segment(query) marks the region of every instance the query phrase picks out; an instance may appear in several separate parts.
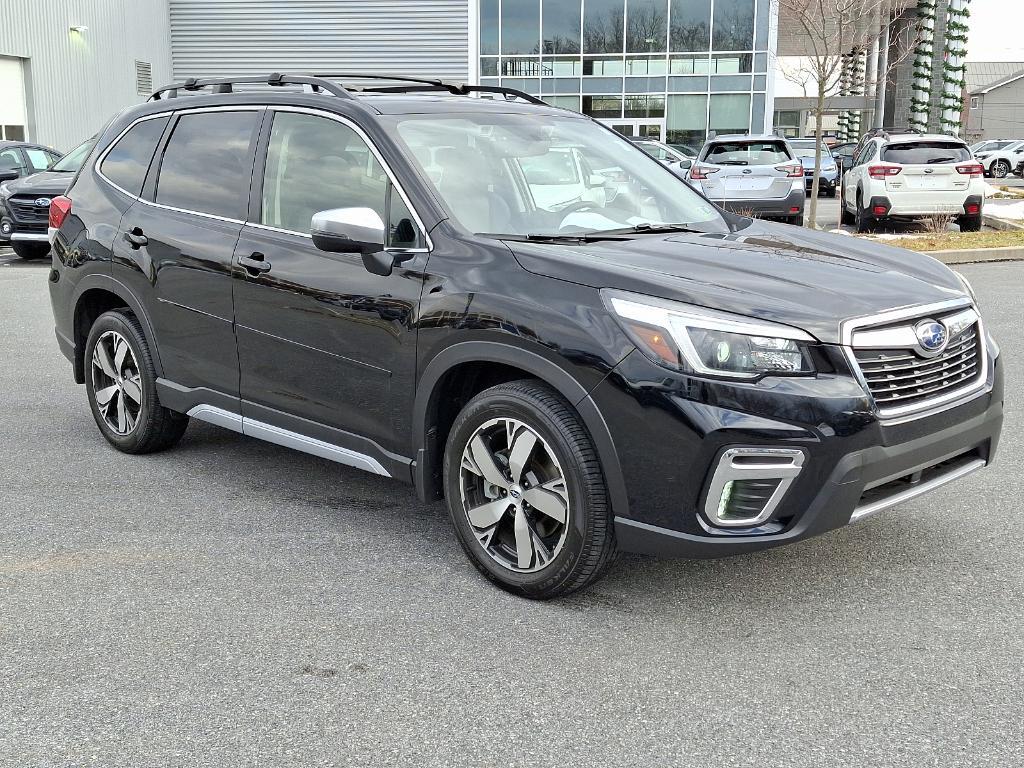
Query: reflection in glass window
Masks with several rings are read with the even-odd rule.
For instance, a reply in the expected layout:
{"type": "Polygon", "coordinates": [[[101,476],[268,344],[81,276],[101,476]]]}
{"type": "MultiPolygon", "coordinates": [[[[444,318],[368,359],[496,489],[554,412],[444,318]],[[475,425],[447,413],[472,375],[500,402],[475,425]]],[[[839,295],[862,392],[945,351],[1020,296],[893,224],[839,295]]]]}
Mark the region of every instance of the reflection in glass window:
{"type": "Polygon", "coordinates": [[[480,54],[499,54],[498,23],[498,0],[480,0],[480,6],[480,54]]]}
{"type": "Polygon", "coordinates": [[[709,49],[710,39],[711,0],[671,0],[670,51],[705,51],[709,49]]]}
{"type": "Polygon", "coordinates": [[[544,96],[543,100],[551,106],[564,109],[568,109],[574,111],[579,112],[581,108],[580,101],[580,97],[575,95],[552,95],[548,96],[544,96]]]}
{"type": "Polygon", "coordinates": [[[624,107],[624,116],[628,118],[644,118],[653,117],[660,118],[665,116],[665,98],[659,95],[636,95],[634,96],[626,96],[624,107]]]}
{"type": "Polygon", "coordinates": [[[588,0],[584,7],[583,34],[583,45],[584,53],[622,53],[624,49],[623,29],[624,19],[624,0],[588,0]]]}
{"type": "Polygon", "coordinates": [[[746,73],[751,72],[753,58],[752,54],[747,53],[745,54],[720,54],[712,57],[712,72],[718,74],[725,74],[746,73]]]}
{"type": "Polygon", "coordinates": [[[621,96],[582,96],[582,113],[597,118],[622,118],[623,101],[621,96]]]}
{"type": "Polygon", "coordinates": [[[725,134],[748,133],[750,128],[750,94],[711,94],[710,99],[710,109],[709,128],[719,134],[725,134]]]}
{"type": "Polygon", "coordinates": [[[734,50],[743,51],[752,49],[753,45],[754,23],[754,0],[716,0],[714,9],[713,44],[713,50],[734,50]]]}
{"type": "Polygon", "coordinates": [[[559,77],[577,76],[581,74],[582,70],[582,61],[577,57],[571,58],[545,58],[543,61],[543,67],[542,71],[544,75],[559,77]]]}
{"type": "Polygon", "coordinates": [[[666,50],[667,38],[668,7],[667,0],[628,0],[627,14],[626,51],[631,52],[658,52],[666,50]]]}
{"type": "Polygon", "coordinates": [[[541,73],[540,59],[536,58],[501,58],[501,75],[504,77],[538,77],[541,73]]]}
{"type": "Polygon", "coordinates": [[[654,58],[626,58],[626,75],[663,75],[667,73],[667,64],[665,56],[654,58]]]}
{"type": "Polygon", "coordinates": [[[507,0],[501,4],[501,53],[506,54],[539,54],[540,30],[540,0],[507,0]]]}
{"type": "Polygon", "coordinates": [[[695,95],[669,95],[667,100],[666,121],[666,143],[670,145],[685,145],[699,147],[704,143],[707,131],[707,96],[703,94],[695,95]]]}
{"type": "Polygon", "coordinates": [[[313,214],[323,210],[346,207],[366,207],[376,211],[384,221],[387,180],[384,171],[363,140],[348,126],[331,119],[297,113],[283,112],[275,114],[267,156],[262,197],[262,224],[300,233],[308,233],[313,214]]]}
{"type": "Polygon", "coordinates": [[[580,38],[581,16],[581,0],[558,0],[554,2],[549,1],[543,4],[543,25],[544,45],[543,52],[547,54],[577,54],[581,52],[580,38]]]}
{"type": "Polygon", "coordinates": [[[700,56],[672,56],[670,62],[670,74],[709,74],[710,64],[707,54],[700,56]]]}
{"type": "Polygon", "coordinates": [[[495,77],[498,73],[498,61],[497,57],[480,57],[480,76],[485,77],[490,76],[495,77]]]}
{"type": "Polygon", "coordinates": [[[151,160],[168,121],[168,116],[141,121],[133,127],[109,150],[100,167],[101,173],[118,186],[132,195],[139,195],[151,160]]]}
{"type": "Polygon", "coordinates": [[[585,58],[583,61],[583,75],[589,75],[612,76],[621,76],[624,71],[624,66],[622,57],[607,58],[585,58]]]}

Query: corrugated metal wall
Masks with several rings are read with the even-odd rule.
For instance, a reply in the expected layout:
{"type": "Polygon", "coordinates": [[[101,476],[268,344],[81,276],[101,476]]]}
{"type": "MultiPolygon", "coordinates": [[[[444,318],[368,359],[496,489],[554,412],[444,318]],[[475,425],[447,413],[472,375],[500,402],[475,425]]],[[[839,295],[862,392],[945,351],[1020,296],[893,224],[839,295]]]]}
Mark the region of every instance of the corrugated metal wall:
{"type": "Polygon", "coordinates": [[[0,0],[0,56],[18,57],[24,61],[30,138],[66,151],[101,128],[112,115],[126,106],[145,100],[136,93],[135,60],[151,62],[154,80],[164,82],[170,79],[170,55],[167,0],[0,0]],[[70,25],[88,26],[84,33],[69,32],[70,25]]]}
{"type": "Polygon", "coordinates": [[[170,0],[171,49],[175,79],[216,75],[245,75],[284,71],[360,71],[440,77],[463,80],[468,76],[468,18],[469,0],[170,0]]]}

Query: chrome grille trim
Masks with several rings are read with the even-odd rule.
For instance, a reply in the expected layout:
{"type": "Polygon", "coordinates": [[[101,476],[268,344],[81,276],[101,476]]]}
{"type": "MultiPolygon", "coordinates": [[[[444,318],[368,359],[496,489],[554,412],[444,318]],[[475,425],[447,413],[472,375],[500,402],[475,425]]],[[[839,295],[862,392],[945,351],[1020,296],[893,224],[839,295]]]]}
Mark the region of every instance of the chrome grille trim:
{"type": "Polygon", "coordinates": [[[933,304],[902,308],[878,315],[846,321],[840,326],[841,336],[851,368],[873,400],[879,417],[884,420],[902,420],[921,417],[944,407],[951,407],[980,393],[987,388],[989,362],[983,321],[968,297],[933,304]],[[919,321],[929,319],[955,320],[955,326],[961,329],[942,352],[927,358],[913,349],[902,346],[880,349],[881,344],[910,339],[906,331],[919,321]]]}

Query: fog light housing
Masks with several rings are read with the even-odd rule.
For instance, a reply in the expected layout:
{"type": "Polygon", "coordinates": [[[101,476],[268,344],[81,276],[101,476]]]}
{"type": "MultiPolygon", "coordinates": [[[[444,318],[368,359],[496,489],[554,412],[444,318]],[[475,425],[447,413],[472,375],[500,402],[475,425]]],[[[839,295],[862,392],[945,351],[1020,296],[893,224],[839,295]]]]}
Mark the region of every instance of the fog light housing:
{"type": "Polygon", "coordinates": [[[749,447],[728,448],[720,457],[709,485],[704,507],[705,516],[711,525],[722,527],[755,527],[768,520],[777,508],[792,483],[802,469],[805,454],[800,449],[749,447]]]}

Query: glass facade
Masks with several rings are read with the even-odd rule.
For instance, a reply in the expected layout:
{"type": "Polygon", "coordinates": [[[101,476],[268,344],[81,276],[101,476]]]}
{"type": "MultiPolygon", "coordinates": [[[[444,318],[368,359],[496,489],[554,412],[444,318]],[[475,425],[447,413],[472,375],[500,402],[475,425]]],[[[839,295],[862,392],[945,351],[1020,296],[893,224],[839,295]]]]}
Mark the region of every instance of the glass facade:
{"type": "Polygon", "coordinates": [[[472,0],[479,3],[479,75],[481,84],[499,84],[530,92],[557,106],[578,110],[606,122],[627,135],[660,135],[666,142],[699,146],[709,133],[760,132],[764,129],[770,0],[472,0]]]}

